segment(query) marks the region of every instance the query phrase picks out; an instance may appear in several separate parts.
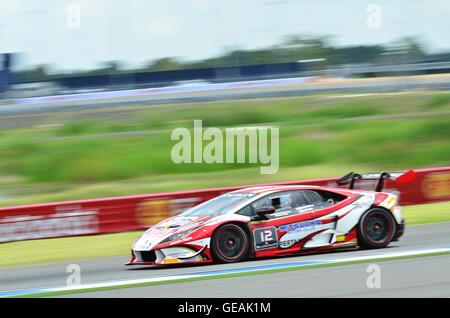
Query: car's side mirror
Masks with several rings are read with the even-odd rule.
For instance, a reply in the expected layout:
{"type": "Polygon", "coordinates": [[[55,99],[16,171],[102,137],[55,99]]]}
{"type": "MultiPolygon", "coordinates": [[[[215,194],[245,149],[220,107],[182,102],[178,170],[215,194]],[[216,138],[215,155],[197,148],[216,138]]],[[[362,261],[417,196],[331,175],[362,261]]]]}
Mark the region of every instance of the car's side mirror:
{"type": "Polygon", "coordinates": [[[265,217],[264,216],[267,214],[271,214],[275,212],[276,208],[272,206],[265,206],[267,207],[262,207],[255,211],[257,215],[265,217]]]}

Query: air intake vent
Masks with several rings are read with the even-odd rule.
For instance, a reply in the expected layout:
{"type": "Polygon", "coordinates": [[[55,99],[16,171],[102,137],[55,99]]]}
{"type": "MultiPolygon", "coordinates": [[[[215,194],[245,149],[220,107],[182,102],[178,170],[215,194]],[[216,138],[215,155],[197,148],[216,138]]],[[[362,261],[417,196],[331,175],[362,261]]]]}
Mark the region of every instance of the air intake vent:
{"type": "Polygon", "coordinates": [[[143,262],[155,262],[156,258],[156,256],[155,251],[151,250],[153,251],[140,251],[141,257],[143,262]]]}

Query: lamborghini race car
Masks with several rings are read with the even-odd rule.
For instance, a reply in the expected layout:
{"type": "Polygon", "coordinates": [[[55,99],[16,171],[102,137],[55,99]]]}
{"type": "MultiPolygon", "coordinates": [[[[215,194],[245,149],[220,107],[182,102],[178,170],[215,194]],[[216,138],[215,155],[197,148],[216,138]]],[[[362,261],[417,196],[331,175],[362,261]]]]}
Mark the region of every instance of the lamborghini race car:
{"type": "Polygon", "coordinates": [[[291,186],[267,186],[251,187],[229,192],[202,203],[174,217],[165,220],[150,228],[138,238],[132,246],[131,259],[126,265],[151,265],[218,262],[227,263],[242,261],[249,258],[269,257],[296,254],[305,252],[354,247],[367,248],[383,248],[403,234],[406,220],[402,217],[397,195],[381,192],[384,178],[394,176],[388,173],[378,174],[377,191],[353,190],[354,183],[365,176],[351,173],[337,181],[340,186],[348,184],[349,188],[341,188],[297,185],[291,186]]]}

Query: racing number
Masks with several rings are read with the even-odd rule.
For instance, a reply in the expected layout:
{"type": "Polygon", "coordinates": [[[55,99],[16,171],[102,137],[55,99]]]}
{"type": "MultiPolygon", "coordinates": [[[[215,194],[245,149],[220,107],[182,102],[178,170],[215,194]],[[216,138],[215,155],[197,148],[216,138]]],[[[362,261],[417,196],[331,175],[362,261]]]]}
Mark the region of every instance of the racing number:
{"type": "Polygon", "coordinates": [[[278,246],[278,242],[276,228],[274,227],[268,227],[270,228],[266,228],[258,229],[254,230],[255,250],[259,250],[277,247],[278,246]]]}
{"type": "Polygon", "coordinates": [[[261,237],[261,242],[268,242],[273,240],[272,233],[272,231],[270,230],[263,230],[265,231],[261,232],[260,239],[261,237]]]}

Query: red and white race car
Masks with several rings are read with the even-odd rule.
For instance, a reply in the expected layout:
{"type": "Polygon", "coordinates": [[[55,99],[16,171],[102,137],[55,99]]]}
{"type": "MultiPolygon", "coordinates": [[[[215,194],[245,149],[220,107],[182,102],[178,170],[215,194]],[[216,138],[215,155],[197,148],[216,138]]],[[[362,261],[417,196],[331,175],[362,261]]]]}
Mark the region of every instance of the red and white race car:
{"type": "MultiPolygon", "coordinates": [[[[296,254],[304,252],[353,247],[368,248],[383,248],[403,234],[405,221],[402,217],[397,195],[381,192],[384,178],[389,177],[395,180],[394,174],[385,173],[376,175],[378,179],[376,191],[352,190],[354,182],[366,176],[351,173],[337,181],[339,185],[348,184],[350,189],[312,186],[266,186],[246,188],[226,193],[196,206],[176,216],[163,221],[150,228],[138,238],[132,246],[132,259],[125,265],[149,265],[220,262],[236,262],[251,258],[269,257],[296,254]]],[[[399,179],[408,180],[410,175],[399,173],[399,179]]]]}

